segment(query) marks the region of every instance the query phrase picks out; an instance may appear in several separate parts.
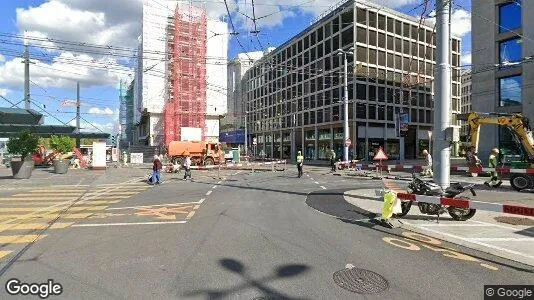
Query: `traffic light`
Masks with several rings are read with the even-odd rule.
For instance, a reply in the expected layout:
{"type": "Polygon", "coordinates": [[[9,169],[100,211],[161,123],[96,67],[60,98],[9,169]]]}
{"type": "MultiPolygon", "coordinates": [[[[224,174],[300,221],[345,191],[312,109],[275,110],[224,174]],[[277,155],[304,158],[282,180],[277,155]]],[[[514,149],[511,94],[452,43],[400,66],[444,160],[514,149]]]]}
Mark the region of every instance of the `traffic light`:
{"type": "Polygon", "coordinates": [[[112,136],[111,137],[111,142],[112,146],[116,146],[116,139],[114,135],[112,136]]]}

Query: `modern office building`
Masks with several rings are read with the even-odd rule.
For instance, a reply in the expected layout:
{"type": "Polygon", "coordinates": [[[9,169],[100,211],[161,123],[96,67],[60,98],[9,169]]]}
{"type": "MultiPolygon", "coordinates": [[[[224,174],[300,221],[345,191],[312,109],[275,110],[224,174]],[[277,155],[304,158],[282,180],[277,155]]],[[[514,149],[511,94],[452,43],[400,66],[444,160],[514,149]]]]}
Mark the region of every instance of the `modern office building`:
{"type": "MultiPolygon", "coordinates": [[[[534,66],[533,62],[534,48],[533,38],[529,36],[534,28],[534,18],[527,17],[534,13],[534,2],[521,0],[472,0],[472,7],[476,7],[476,14],[473,14],[472,25],[473,46],[472,57],[473,64],[472,73],[472,105],[474,111],[483,112],[514,113],[522,113],[530,119],[534,121],[534,66]]],[[[500,147],[502,154],[512,154],[518,150],[507,128],[494,126],[484,126],[481,130],[481,138],[479,148],[480,157],[488,157],[491,148],[500,147]]]]}
{"type": "MultiPolygon", "coordinates": [[[[461,96],[460,113],[464,114],[472,112],[472,90],[471,71],[469,70],[461,73],[461,96]]],[[[463,121],[460,121],[460,125],[462,126],[461,131],[461,135],[466,135],[468,132],[467,126],[467,122],[463,121]]]]}
{"type": "MultiPolygon", "coordinates": [[[[368,158],[381,146],[392,159],[400,158],[402,151],[407,159],[419,157],[423,148],[429,148],[429,133],[433,120],[433,80],[435,49],[434,29],[426,25],[419,26],[419,20],[383,7],[357,1],[348,1],[332,8],[321,16],[308,28],[259,60],[244,76],[243,83],[250,141],[255,136],[257,143],[257,153],[272,157],[294,157],[296,150],[302,150],[307,159],[326,159],[329,150],[334,149],[342,158],[343,141],[343,57],[336,54],[338,48],[347,51],[354,46],[353,55],[348,55],[348,95],[350,138],[352,142],[349,157],[361,159],[368,158]],[[400,149],[401,143],[396,131],[396,115],[409,113],[409,124],[404,141],[404,152],[400,149]]],[[[460,109],[460,86],[458,69],[454,68],[453,72],[451,113],[458,113],[460,109]]],[[[452,38],[452,65],[458,67],[460,60],[460,39],[452,38]]]]}

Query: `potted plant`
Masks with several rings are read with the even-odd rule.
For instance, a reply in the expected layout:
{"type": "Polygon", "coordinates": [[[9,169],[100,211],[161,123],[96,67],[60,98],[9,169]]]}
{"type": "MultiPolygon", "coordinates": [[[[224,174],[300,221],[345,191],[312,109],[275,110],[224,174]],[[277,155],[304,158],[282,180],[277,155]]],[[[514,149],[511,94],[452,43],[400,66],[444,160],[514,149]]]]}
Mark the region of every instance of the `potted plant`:
{"type": "Polygon", "coordinates": [[[13,177],[17,179],[27,179],[31,177],[31,174],[34,167],[34,163],[31,156],[38,149],[39,137],[27,130],[23,130],[14,136],[10,137],[7,143],[7,149],[9,153],[13,155],[11,162],[11,166],[13,177]]]}
{"type": "Polygon", "coordinates": [[[52,150],[53,150],[55,154],[55,158],[53,162],[54,170],[55,174],[66,174],[68,170],[70,164],[70,160],[65,158],[68,152],[71,152],[74,146],[74,140],[67,136],[51,136],[50,141],[50,146],[52,150]]]}

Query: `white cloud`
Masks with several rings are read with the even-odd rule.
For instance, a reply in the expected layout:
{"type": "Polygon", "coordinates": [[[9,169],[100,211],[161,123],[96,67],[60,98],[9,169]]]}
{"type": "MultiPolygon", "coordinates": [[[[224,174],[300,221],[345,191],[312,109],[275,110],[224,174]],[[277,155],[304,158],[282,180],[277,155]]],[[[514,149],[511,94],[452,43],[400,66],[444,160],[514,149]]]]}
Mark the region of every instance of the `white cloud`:
{"type": "MultiPolygon", "coordinates": [[[[37,60],[33,60],[34,64],[30,64],[30,75],[33,82],[45,88],[51,87],[72,89],[76,82],[80,82],[81,86],[85,88],[97,86],[115,86],[118,81],[128,73],[133,73],[133,71],[108,58],[102,58],[94,59],[86,54],[78,55],[69,52],[65,52],[52,59],[52,63],[48,63],[37,60]]],[[[0,84],[14,88],[21,88],[24,78],[24,65],[21,58],[15,58],[0,65],[0,84]]]]}
{"type": "Polygon", "coordinates": [[[108,107],[106,107],[103,109],[96,107],[91,107],[88,112],[91,114],[104,115],[114,115],[115,112],[111,109],[108,107]]]}
{"type": "Polygon", "coordinates": [[[471,65],[472,63],[472,56],[471,52],[464,52],[466,53],[462,53],[461,60],[461,64],[464,65],[471,65]]]}
{"type": "Polygon", "coordinates": [[[6,97],[9,91],[9,90],[1,88],[0,89],[0,96],[6,97]]]}
{"type": "Polygon", "coordinates": [[[0,55],[0,62],[5,62],[6,59],[5,58],[1,53],[0,55]]]}
{"type": "MultiPolygon", "coordinates": [[[[114,134],[118,132],[118,123],[116,122],[108,122],[104,123],[96,122],[89,122],[82,120],[80,122],[81,132],[99,132],[101,131],[105,133],[114,134]]],[[[74,126],[76,126],[76,120],[69,121],[69,125],[74,126]]]]}
{"type": "MultiPolygon", "coordinates": [[[[456,36],[462,37],[471,32],[471,13],[465,10],[457,9],[452,13],[451,20],[451,33],[456,36]]],[[[428,18],[428,22],[433,25],[435,22],[435,10],[429,14],[434,17],[428,18]]]]}

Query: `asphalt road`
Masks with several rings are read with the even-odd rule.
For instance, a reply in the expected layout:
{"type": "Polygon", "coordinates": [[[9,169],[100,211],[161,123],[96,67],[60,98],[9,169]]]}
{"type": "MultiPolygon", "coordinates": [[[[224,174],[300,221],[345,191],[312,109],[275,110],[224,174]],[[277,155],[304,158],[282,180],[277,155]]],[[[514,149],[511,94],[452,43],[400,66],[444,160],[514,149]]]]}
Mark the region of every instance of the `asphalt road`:
{"type": "MultiPolygon", "coordinates": [[[[72,188],[75,200],[79,211],[67,211],[54,222],[68,225],[37,231],[28,231],[24,224],[39,224],[40,219],[17,219],[13,224],[20,227],[3,227],[0,235],[46,235],[32,243],[2,243],[0,253],[9,251],[0,262],[0,280],[2,287],[9,278],[17,278],[26,283],[41,282],[51,279],[63,286],[62,294],[49,299],[360,299],[484,299],[484,284],[526,284],[534,282],[534,272],[532,268],[492,256],[396,229],[388,229],[372,222],[370,213],[337,201],[344,190],[381,187],[381,181],[334,177],[324,168],[306,168],[307,174],[302,178],[296,178],[296,170],[277,172],[224,171],[219,174],[215,172],[193,172],[193,181],[181,181],[179,175],[165,176],[163,186],[149,187],[141,180],[146,170],[111,170],[86,181],[87,186],[79,184],[81,196],[74,193],[76,180],[65,177],[66,185],[48,198],[55,204],[60,191],[66,193],[72,188]],[[343,289],[334,282],[334,273],[348,266],[368,270],[380,275],[387,281],[387,288],[379,293],[359,294],[343,289]],[[88,207],[99,207],[87,215],[65,219],[67,215],[87,211],[88,207]]],[[[22,198],[29,203],[42,203],[47,196],[33,190],[53,185],[40,178],[43,182],[41,187],[28,185],[0,193],[0,216],[15,207],[24,207],[22,199],[17,204],[9,200],[22,198]],[[37,195],[43,199],[29,200],[37,195]]],[[[8,299],[5,288],[0,288],[0,299],[8,299]]],[[[63,182],[56,177],[54,183],[63,182]]]]}

